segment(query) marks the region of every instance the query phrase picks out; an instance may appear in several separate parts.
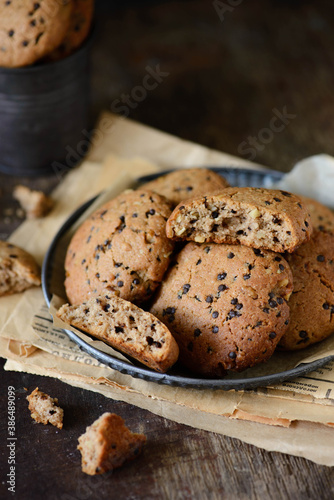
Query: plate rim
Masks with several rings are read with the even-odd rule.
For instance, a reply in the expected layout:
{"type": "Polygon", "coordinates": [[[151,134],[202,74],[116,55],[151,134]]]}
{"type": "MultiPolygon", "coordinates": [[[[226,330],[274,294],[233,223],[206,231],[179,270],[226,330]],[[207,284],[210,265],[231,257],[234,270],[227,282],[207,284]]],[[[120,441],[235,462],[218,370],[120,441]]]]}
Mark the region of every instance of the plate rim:
{"type": "MultiPolygon", "coordinates": [[[[267,387],[274,384],[276,385],[288,380],[302,376],[323,366],[334,359],[334,355],[330,356],[308,363],[303,363],[291,369],[269,375],[236,379],[218,378],[198,378],[194,376],[185,376],[166,373],[159,373],[148,368],[134,365],[126,361],[120,360],[90,345],[70,330],[62,329],[67,336],[77,344],[82,350],[96,359],[103,364],[123,374],[155,383],[186,388],[225,390],[239,390],[252,389],[260,387],[267,387]]],[[[53,254],[60,239],[80,216],[95,200],[96,195],[82,204],[65,220],[53,238],[44,257],[41,274],[42,278],[42,289],[45,301],[50,307],[51,296],[48,286],[48,278],[53,254]]],[[[268,175],[278,180],[282,179],[285,174],[279,171],[267,169],[258,170],[231,166],[206,166],[202,167],[221,173],[232,173],[257,174],[263,177],[268,175]]],[[[177,169],[173,168],[137,178],[138,183],[147,182],[177,169]]]]}

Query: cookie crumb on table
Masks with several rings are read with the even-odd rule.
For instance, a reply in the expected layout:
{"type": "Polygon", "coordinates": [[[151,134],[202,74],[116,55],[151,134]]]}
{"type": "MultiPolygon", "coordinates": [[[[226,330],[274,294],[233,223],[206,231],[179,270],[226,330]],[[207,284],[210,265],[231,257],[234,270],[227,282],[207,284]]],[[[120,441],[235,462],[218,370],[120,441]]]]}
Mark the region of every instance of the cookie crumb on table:
{"type": "Polygon", "coordinates": [[[85,433],[79,437],[79,443],[78,447],[82,456],[82,471],[90,475],[101,474],[109,470],[120,467],[126,462],[136,458],[140,453],[146,441],[146,436],[142,434],[133,433],[125,426],[124,421],[120,416],[110,413],[105,413],[87,428],[85,433]]]}
{"type": "Polygon", "coordinates": [[[43,217],[48,214],[53,207],[54,203],[52,199],[46,195],[42,191],[32,190],[27,187],[22,185],[18,185],[14,190],[13,195],[15,199],[19,202],[23,210],[25,211],[27,218],[32,219],[36,218],[43,217]]]}
{"type": "Polygon", "coordinates": [[[59,407],[57,398],[53,398],[39,390],[38,387],[26,398],[29,402],[29,409],[31,412],[31,416],[36,422],[41,423],[45,425],[49,423],[61,429],[62,429],[63,425],[63,416],[64,412],[62,408],[59,407]]]}
{"type": "Polygon", "coordinates": [[[33,256],[21,248],[6,241],[0,241],[0,296],[12,294],[21,292],[33,286],[40,286],[41,282],[40,269],[33,256]]]}

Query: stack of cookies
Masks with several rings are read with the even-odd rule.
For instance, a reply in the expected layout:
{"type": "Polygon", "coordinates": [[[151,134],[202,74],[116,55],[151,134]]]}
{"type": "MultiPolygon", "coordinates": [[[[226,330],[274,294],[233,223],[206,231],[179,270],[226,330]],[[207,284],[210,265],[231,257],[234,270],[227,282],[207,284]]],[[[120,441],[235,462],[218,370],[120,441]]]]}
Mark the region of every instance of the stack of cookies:
{"type": "Polygon", "coordinates": [[[96,211],[77,231],[69,246],[66,259],[66,291],[70,304],[65,306],[57,313],[62,319],[83,329],[159,371],[167,371],[177,359],[192,372],[211,377],[220,377],[231,371],[241,371],[269,359],[277,348],[293,350],[306,347],[327,337],[334,332],[334,214],[320,203],[283,191],[254,188],[233,188],[216,173],[206,169],[190,169],[173,172],[143,186],[138,191],[127,191],[96,211]],[[130,301],[149,311],[150,316],[144,316],[129,306],[130,301]]]}
{"type": "Polygon", "coordinates": [[[39,62],[57,60],[69,55],[80,47],[89,34],[93,17],[94,5],[94,0],[45,0],[38,2],[30,0],[7,0],[0,3],[0,67],[19,67],[31,65],[39,62]]]}

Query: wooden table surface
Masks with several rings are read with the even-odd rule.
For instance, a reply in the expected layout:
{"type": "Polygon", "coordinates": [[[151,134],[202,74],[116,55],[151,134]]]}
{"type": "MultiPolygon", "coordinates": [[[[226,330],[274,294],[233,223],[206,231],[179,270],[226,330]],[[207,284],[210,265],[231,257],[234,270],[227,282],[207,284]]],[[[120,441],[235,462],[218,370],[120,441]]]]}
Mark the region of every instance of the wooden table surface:
{"type": "MultiPolygon", "coordinates": [[[[97,5],[96,34],[92,55],[92,119],[102,110],[114,108],[125,93],[132,96],[133,89],[143,83],[148,67],[160,69],[166,75],[155,89],[148,91],[145,99],[133,102],[127,107],[131,118],[187,139],[245,158],[249,158],[275,169],[287,171],[300,159],[320,152],[334,154],[334,50],[334,27],[333,6],[327,1],[282,1],[268,0],[212,2],[197,1],[171,2],[114,2],[100,0],[97,5]]],[[[8,494],[6,483],[8,448],[1,446],[0,498],[72,500],[77,499],[268,499],[334,499],[334,469],[320,466],[301,458],[261,450],[237,440],[179,425],[127,404],[107,399],[103,396],[69,386],[55,379],[1,370],[0,429],[3,445],[7,435],[6,407],[8,385],[16,389],[17,463],[16,495],[8,494]],[[149,442],[141,458],[118,470],[100,477],[91,478],[81,473],[77,437],[104,411],[119,413],[133,431],[144,431],[149,442]],[[36,387],[58,397],[65,411],[64,429],[60,431],[51,426],[33,425],[27,407],[25,387],[30,391],[36,387]]],[[[0,238],[5,239],[23,220],[12,197],[13,187],[19,182],[49,192],[60,182],[55,176],[17,179],[0,173],[0,238]]]]}

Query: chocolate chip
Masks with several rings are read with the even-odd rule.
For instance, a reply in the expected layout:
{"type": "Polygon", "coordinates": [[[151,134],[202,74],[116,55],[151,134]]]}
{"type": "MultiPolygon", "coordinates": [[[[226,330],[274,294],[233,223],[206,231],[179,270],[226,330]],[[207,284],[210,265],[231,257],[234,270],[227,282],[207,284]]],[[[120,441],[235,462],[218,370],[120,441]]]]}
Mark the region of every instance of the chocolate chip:
{"type": "Polygon", "coordinates": [[[131,282],[135,285],[139,285],[140,284],[140,280],[137,278],[136,278],[131,282]]]}
{"type": "Polygon", "coordinates": [[[237,355],[235,352],[230,352],[228,355],[230,359],[236,359],[237,355]]]}
{"type": "Polygon", "coordinates": [[[285,323],[285,325],[289,325],[290,321],[288,320],[286,320],[285,323]]]}
{"type": "Polygon", "coordinates": [[[291,231],[287,231],[287,234],[290,235],[292,234],[291,231]]]}
{"type": "Polygon", "coordinates": [[[99,279],[100,278],[100,274],[98,273],[97,272],[95,276],[97,276],[95,277],[99,279]]]}
{"type": "Polygon", "coordinates": [[[308,227],[309,227],[309,224],[306,220],[305,222],[305,226],[308,227]]]}
{"type": "Polygon", "coordinates": [[[269,308],[264,308],[263,311],[264,313],[269,314],[270,311],[269,308]]]}
{"type": "Polygon", "coordinates": [[[323,309],[328,310],[329,310],[330,306],[328,303],[324,303],[323,305],[323,309]]]}
{"type": "Polygon", "coordinates": [[[199,259],[196,264],[197,265],[199,265],[202,261],[202,259],[199,259]]]}
{"type": "Polygon", "coordinates": [[[29,42],[25,40],[25,41],[22,42],[22,46],[24,47],[28,46],[29,42]]]}
{"type": "Polygon", "coordinates": [[[235,256],[236,255],[232,252],[231,252],[227,255],[228,259],[233,259],[235,256]]]}
{"type": "Polygon", "coordinates": [[[254,254],[257,256],[259,256],[263,257],[263,254],[262,254],[260,249],[253,249],[254,254]]]}
{"type": "Polygon", "coordinates": [[[214,219],[218,218],[219,214],[219,211],[217,210],[213,212],[212,211],[211,217],[214,219]]]}
{"type": "Polygon", "coordinates": [[[270,340],[271,339],[275,339],[277,335],[275,332],[271,332],[269,335],[270,340]]]}
{"type": "Polygon", "coordinates": [[[119,287],[123,287],[124,286],[124,282],[120,280],[120,281],[117,282],[117,286],[119,287]]]}
{"type": "Polygon", "coordinates": [[[224,280],[226,278],[227,274],[226,272],[222,273],[219,273],[217,276],[217,280],[224,280]]]}
{"type": "Polygon", "coordinates": [[[212,247],[209,246],[205,247],[204,251],[206,251],[204,252],[208,254],[210,252],[211,248],[212,247]]]}
{"type": "Polygon", "coordinates": [[[276,197],[274,197],[274,200],[277,202],[282,202],[282,200],[276,197]]]}
{"type": "Polygon", "coordinates": [[[219,331],[219,327],[217,326],[213,326],[212,329],[213,334],[214,333],[218,333],[219,331]]]}
{"type": "Polygon", "coordinates": [[[8,32],[8,36],[11,37],[13,36],[15,32],[13,31],[15,30],[9,30],[8,32]]]}
{"type": "Polygon", "coordinates": [[[115,262],[114,265],[117,269],[118,268],[122,266],[122,263],[115,262]]]}
{"type": "Polygon", "coordinates": [[[84,258],[81,262],[82,265],[86,263],[86,259],[84,258]]]}
{"type": "Polygon", "coordinates": [[[212,316],[215,320],[219,315],[219,312],[218,311],[214,311],[212,314],[212,316]]]}
{"type": "Polygon", "coordinates": [[[118,333],[122,333],[124,332],[124,328],[119,326],[116,326],[115,328],[115,332],[118,333]]]}
{"type": "Polygon", "coordinates": [[[281,191],[281,193],[283,196],[290,197],[292,196],[291,193],[285,191],[281,191]]]}
{"type": "Polygon", "coordinates": [[[187,294],[189,291],[191,287],[191,285],[190,284],[187,284],[183,285],[183,294],[187,294]]]}
{"type": "Polygon", "coordinates": [[[237,298],[233,298],[231,301],[231,304],[234,305],[238,304],[238,299],[237,298]]]}
{"type": "Polygon", "coordinates": [[[194,330],[194,337],[199,337],[201,334],[201,330],[197,328],[197,329],[194,330]]]}
{"type": "Polygon", "coordinates": [[[276,256],[274,260],[278,262],[281,262],[282,258],[278,256],[276,256]]]}
{"type": "Polygon", "coordinates": [[[300,331],[299,334],[300,337],[304,339],[307,338],[308,335],[306,331],[300,331]]]}
{"type": "Polygon", "coordinates": [[[148,210],[145,214],[147,219],[149,216],[149,215],[153,215],[155,214],[155,210],[153,209],[148,210]]]}
{"type": "Polygon", "coordinates": [[[188,191],[192,191],[193,189],[193,187],[191,186],[187,186],[186,189],[188,191]]]}
{"type": "Polygon", "coordinates": [[[233,209],[231,211],[232,214],[237,214],[237,211],[233,209]]]}
{"type": "Polygon", "coordinates": [[[282,305],[284,303],[284,299],[282,297],[278,297],[277,299],[277,303],[280,305],[282,305]]]}
{"type": "Polygon", "coordinates": [[[265,201],[265,203],[267,206],[271,205],[271,202],[267,201],[265,201]]]}
{"type": "Polygon", "coordinates": [[[103,309],[106,313],[110,308],[111,307],[110,304],[106,304],[103,306],[103,309]]]}
{"type": "Polygon", "coordinates": [[[229,288],[225,285],[219,285],[218,290],[218,291],[222,292],[227,290],[229,288]]]}
{"type": "Polygon", "coordinates": [[[251,274],[246,274],[244,275],[243,276],[244,281],[245,280],[249,280],[251,278],[251,274]]]}
{"type": "Polygon", "coordinates": [[[273,308],[277,307],[278,304],[277,303],[275,300],[271,299],[270,301],[269,299],[269,304],[271,308],[273,308]]]}
{"type": "Polygon", "coordinates": [[[243,308],[243,304],[240,303],[236,305],[236,309],[239,310],[241,310],[243,308]]]}
{"type": "Polygon", "coordinates": [[[285,268],[283,264],[280,264],[279,267],[280,270],[283,271],[285,270],[285,268]]]}
{"type": "Polygon", "coordinates": [[[304,207],[300,204],[302,203],[297,203],[298,206],[300,206],[298,207],[302,209],[304,207]]]}
{"type": "Polygon", "coordinates": [[[167,307],[166,310],[165,310],[167,314],[175,314],[176,310],[174,307],[167,307]]]}
{"type": "Polygon", "coordinates": [[[318,255],[317,257],[317,261],[320,262],[324,262],[325,260],[325,256],[323,255],[318,255]]]}
{"type": "Polygon", "coordinates": [[[138,213],[133,213],[132,216],[132,218],[137,218],[138,217],[138,213]]]}
{"type": "Polygon", "coordinates": [[[281,224],[282,221],[280,221],[282,220],[276,217],[273,217],[273,223],[276,224],[281,224]]]}
{"type": "Polygon", "coordinates": [[[89,243],[91,239],[91,235],[89,235],[86,241],[86,243],[89,243]]]}
{"type": "Polygon", "coordinates": [[[205,300],[206,300],[207,303],[212,303],[213,301],[213,297],[212,295],[208,295],[205,300]]]}

